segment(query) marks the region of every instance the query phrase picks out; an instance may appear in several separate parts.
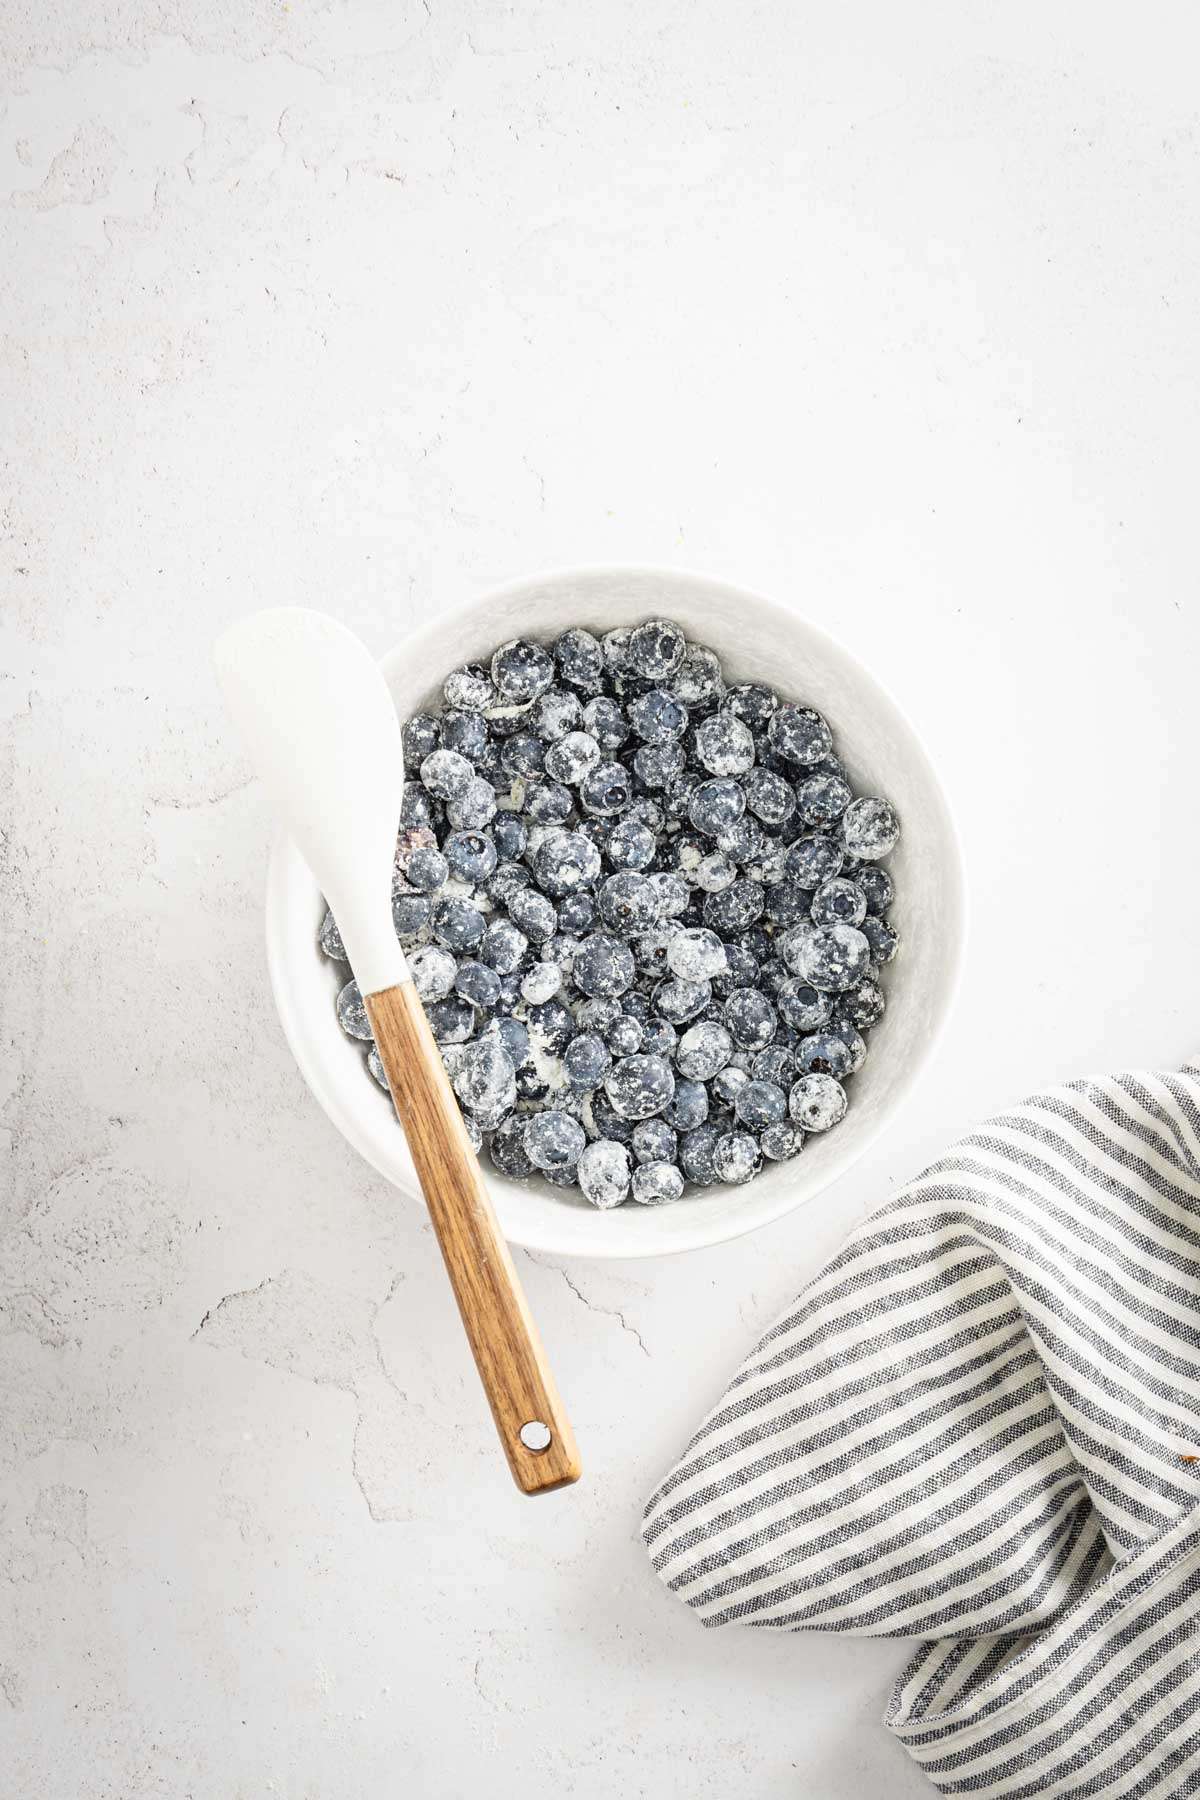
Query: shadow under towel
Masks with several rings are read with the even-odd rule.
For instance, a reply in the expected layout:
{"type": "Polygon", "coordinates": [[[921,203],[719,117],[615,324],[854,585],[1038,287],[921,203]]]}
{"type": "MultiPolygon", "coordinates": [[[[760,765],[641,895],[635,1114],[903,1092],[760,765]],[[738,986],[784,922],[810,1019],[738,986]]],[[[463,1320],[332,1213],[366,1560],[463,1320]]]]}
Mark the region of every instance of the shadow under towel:
{"type": "Polygon", "coordinates": [[[885,1721],[943,1794],[1121,1800],[1200,1793],[1200,1460],[1200,1278],[1200,1065],[1176,1074],[1126,1074],[1076,1083],[1035,1098],[973,1132],[865,1224],[759,1343],[647,1505],[642,1534],[659,1576],[711,1626],[730,1624],[928,1639],[898,1682],[885,1721]]]}

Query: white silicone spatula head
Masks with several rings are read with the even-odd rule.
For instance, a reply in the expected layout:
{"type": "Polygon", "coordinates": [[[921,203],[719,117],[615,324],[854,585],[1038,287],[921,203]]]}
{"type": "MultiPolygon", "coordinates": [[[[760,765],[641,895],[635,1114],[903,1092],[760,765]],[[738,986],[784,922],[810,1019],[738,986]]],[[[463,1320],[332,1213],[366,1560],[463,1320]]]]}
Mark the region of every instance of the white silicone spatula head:
{"type": "Polygon", "coordinates": [[[368,995],[406,980],[407,971],[391,918],[391,879],[403,784],[401,733],[395,707],[379,666],[356,635],[328,615],[298,607],[261,610],[236,623],[217,641],[214,656],[223,693],[273,805],[313,873],[334,914],[361,992],[368,995]]]}

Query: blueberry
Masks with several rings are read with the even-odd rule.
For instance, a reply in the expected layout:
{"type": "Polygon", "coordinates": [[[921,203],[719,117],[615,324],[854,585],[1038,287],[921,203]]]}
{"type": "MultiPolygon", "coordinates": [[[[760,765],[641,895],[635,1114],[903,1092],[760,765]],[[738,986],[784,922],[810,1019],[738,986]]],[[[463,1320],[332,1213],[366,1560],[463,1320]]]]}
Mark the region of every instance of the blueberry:
{"type": "Polygon", "coordinates": [[[326,910],[319,934],[319,944],[323,953],[332,960],[348,963],[348,957],[332,911],[326,910]]]}
{"type": "Polygon", "coordinates": [[[480,959],[502,977],[515,971],[520,965],[527,951],[529,939],[508,919],[493,920],[485,930],[480,948],[480,959]]]}
{"type": "Polygon", "coordinates": [[[702,782],[689,797],[688,818],[697,831],[714,838],[738,822],[746,808],[746,794],[741,785],[732,779],[715,779],[702,782]]]}
{"type": "Polygon", "coordinates": [[[796,797],[792,786],[778,773],[762,767],[754,767],[746,772],[741,782],[748,810],[766,825],[779,825],[792,814],[796,806],[796,797]]]}
{"type": "Polygon", "coordinates": [[[709,980],[725,971],[727,964],[726,947],[712,930],[706,928],[685,929],[676,932],[669,940],[667,951],[667,964],[673,974],[694,982],[709,980]]]}
{"type": "Polygon", "coordinates": [[[852,790],[844,779],[836,775],[818,774],[808,778],[797,786],[795,797],[800,818],[807,825],[820,828],[833,824],[845,811],[852,798],[852,790]]]}
{"type": "Polygon", "coordinates": [[[403,828],[430,827],[435,823],[435,803],[432,797],[420,783],[415,781],[406,781],[402,787],[400,818],[400,823],[403,828]]]}
{"type": "Polygon", "coordinates": [[[520,1115],[513,1115],[497,1129],[490,1139],[489,1150],[492,1160],[501,1173],[515,1180],[525,1179],[533,1173],[534,1165],[526,1153],[524,1146],[524,1132],[528,1121],[520,1115]]]}
{"type": "Polygon", "coordinates": [[[510,775],[525,781],[531,780],[544,773],[545,747],[540,738],[525,732],[519,732],[506,740],[502,745],[500,757],[502,766],[510,775]]]}
{"type": "Polygon", "coordinates": [[[377,1047],[372,1042],[368,1051],[366,1060],[368,1069],[372,1077],[382,1089],[390,1094],[390,1090],[388,1082],[377,1047]]]}
{"type": "Polygon", "coordinates": [[[525,1001],[534,1005],[543,1004],[558,994],[562,986],[562,970],[556,962],[542,960],[532,965],[521,983],[521,994],[525,1001]]]}
{"type": "Polygon", "coordinates": [[[653,994],[653,1004],[657,1013],[674,1025],[681,1025],[698,1016],[708,1006],[711,996],[711,986],[707,980],[699,981],[675,977],[658,983],[653,994]]]}
{"type": "Polygon", "coordinates": [[[613,1139],[601,1138],[587,1145],[578,1158],[578,1179],[580,1188],[586,1198],[599,1209],[608,1210],[620,1205],[629,1193],[631,1174],[630,1154],[624,1144],[613,1139]]]}
{"type": "Polygon", "coordinates": [[[779,1022],[775,1009],[765,995],[753,988],[740,988],[732,991],[725,999],[723,1013],[725,1025],[736,1043],[745,1048],[763,1048],[773,1040],[779,1022]]]}
{"type": "Polygon", "coordinates": [[[455,957],[450,951],[435,944],[430,944],[415,950],[408,958],[409,969],[417,994],[423,1002],[439,1001],[448,997],[455,985],[458,965],[455,957]]]}
{"type": "Polygon", "coordinates": [[[725,1184],[741,1185],[752,1179],[761,1166],[761,1155],[756,1139],[747,1132],[729,1132],[718,1137],[713,1147],[712,1162],[716,1178],[725,1184]]]}
{"type": "Polygon", "coordinates": [[[502,702],[511,705],[524,705],[534,700],[552,684],[554,677],[554,663],[544,648],[530,641],[517,638],[497,648],[491,660],[491,679],[502,702]]]}
{"type": "Polygon", "coordinates": [[[885,914],[894,897],[894,885],[888,871],[878,864],[867,863],[854,868],[853,878],[866,895],[868,913],[876,915],[885,914]]]}
{"type": "Polygon", "coordinates": [[[678,670],[684,659],[686,641],[680,628],[668,620],[656,619],[641,624],[634,628],[629,636],[627,648],[628,667],[638,675],[652,682],[664,681],[678,670]]]}
{"type": "Polygon", "coordinates": [[[428,898],[420,894],[407,894],[393,893],[391,904],[393,923],[397,935],[402,941],[411,940],[428,925],[431,914],[431,904],[428,898]]]}
{"type": "Polygon", "coordinates": [[[667,790],[678,780],[684,769],[686,757],[683,748],[676,742],[666,742],[659,744],[644,745],[635,752],[633,762],[635,775],[644,788],[654,791],[667,790]]]}
{"type": "Polygon", "coordinates": [[[548,1051],[553,1056],[562,1056],[575,1034],[575,1021],[569,1008],[556,996],[545,1001],[528,1005],[526,1018],[531,1041],[548,1051]]]}
{"type": "Polygon", "coordinates": [[[761,826],[754,818],[744,816],[735,825],[720,833],[717,839],[718,849],[736,864],[748,865],[756,863],[768,851],[768,842],[761,826]]]}
{"type": "Polygon", "coordinates": [[[786,1089],[794,1074],[794,1059],[789,1045],[775,1043],[754,1055],[750,1073],[753,1080],[769,1082],[786,1089]]]}
{"type": "Polygon", "coordinates": [[[497,698],[496,690],[488,671],[480,664],[470,664],[454,671],[447,677],[443,685],[443,695],[447,708],[464,710],[479,713],[484,712],[496,704],[497,698]]]}
{"type": "Polygon", "coordinates": [[[567,1045],[563,1058],[563,1070],[569,1087],[580,1092],[591,1092],[602,1081],[611,1061],[610,1053],[601,1038],[593,1032],[580,1032],[567,1045]]]}
{"type": "Polygon", "coordinates": [[[703,906],[704,922],[723,937],[736,936],[754,924],[761,915],[764,904],[763,890],[760,884],[747,879],[738,879],[728,888],[720,892],[707,894],[703,906]]]}
{"type": "Polygon", "coordinates": [[[486,885],[486,892],[494,903],[505,906],[514,894],[529,887],[531,882],[530,872],[523,864],[511,862],[500,862],[486,885]]]}
{"type": "Polygon", "coordinates": [[[841,991],[856,986],[866,975],[871,963],[871,946],[861,930],[847,925],[817,926],[806,933],[795,954],[795,972],[821,991],[841,991]]]}
{"type": "Polygon", "coordinates": [[[661,1017],[653,1017],[644,1023],[644,1032],[642,1048],[645,1053],[669,1058],[674,1055],[678,1041],[678,1033],[671,1022],[661,1017]]]}
{"type": "Polygon", "coordinates": [[[558,921],[560,930],[582,936],[588,933],[593,928],[596,917],[595,903],[591,894],[584,889],[563,897],[558,906],[558,921]]]}
{"type": "Polygon", "coordinates": [[[854,1075],[863,1065],[868,1054],[866,1040],[856,1028],[844,1021],[832,1020],[829,1028],[830,1032],[839,1037],[846,1046],[850,1057],[845,1073],[854,1075]]]}
{"type": "Polygon", "coordinates": [[[435,893],[444,885],[449,873],[449,865],[445,856],[439,851],[432,848],[420,847],[412,852],[408,859],[405,873],[410,885],[423,894],[435,893]]]}
{"type": "Polygon", "coordinates": [[[634,956],[627,945],[609,934],[598,932],[585,939],[575,960],[572,973],[575,985],[587,996],[595,998],[618,998],[631,986],[635,971],[634,956]]]}
{"type": "Polygon", "coordinates": [[[479,777],[473,777],[462,796],[446,802],[446,817],[450,824],[457,829],[476,830],[488,824],[495,815],[497,808],[495,791],[489,782],[479,777]]]}
{"type": "Polygon", "coordinates": [[[405,768],[419,768],[421,764],[441,743],[441,728],[439,720],[434,716],[423,712],[411,716],[402,729],[402,751],[405,768]]]}
{"type": "Polygon", "coordinates": [[[788,1108],[788,1096],[780,1086],[765,1080],[751,1079],[740,1090],[735,1100],[735,1114],[739,1122],[752,1131],[758,1131],[785,1120],[788,1108]]]}
{"type": "Polygon", "coordinates": [[[861,798],[853,801],[847,808],[842,821],[842,833],[846,848],[851,854],[865,861],[874,861],[887,855],[896,844],[900,831],[900,824],[895,810],[885,798],[861,798]]]}
{"type": "Polygon", "coordinates": [[[670,692],[686,706],[699,706],[719,700],[725,691],[721,663],[715,652],[703,645],[687,645],[683,659],[670,680],[670,692]]]}
{"type": "Polygon", "coordinates": [[[612,929],[631,936],[649,929],[659,918],[658,894],[652,879],[635,871],[626,870],[607,877],[597,891],[597,907],[602,920],[612,929]]]}
{"type": "Polygon", "coordinates": [[[680,1038],[675,1058],[678,1069],[685,1078],[695,1081],[708,1081],[727,1064],[734,1048],[732,1036],[723,1024],[705,1020],[690,1027],[680,1038]]]}
{"type": "Polygon", "coordinates": [[[485,920],[478,908],[466,901],[452,898],[442,898],[435,903],[432,915],[432,928],[435,939],[449,950],[462,954],[478,948],[484,936],[485,920]]]}
{"type": "Polygon", "coordinates": [[[586,693],[592,694],[598,691],[603,680],[604,662],[601,645],[591,633],[579,627],[570,628],[561,635],[554,646],[554,657],[562,680],[586,693]]]}
{"type": "Polygon", "coordinates": [[[622,1118],[639,1121],[660,1112],[670,1101],[674,1091],[675,1079],[669,1064],[662,1058],[643,1055],[631,1055],[622,1058],[611,1067],[604,1079],[604,1088],[610,1104],[622,1118]]]}
{"type": "Polygon", "coordinates": [[[814,890],[830,879],[838,875],[843,863],[843,851],[836,839],[815,834],[798,837],[789,847],[785,860],[785,878],[803,888],[814,890]]]}
{"type": "Polygon", "coordinates": [[[570,786],[577,786],[601,762],[602,752],[597,740],[585,731],[574,730],[550,745],[545,754],[544,765],[546,774],[554,780],[570,786]]]}
{"type": "Polygon", "coordinates": [[[685,1131],[680,1140],[680,1164],[686,1178],[697,1186],[705,1187],[713,1185],[718,1179],[714,1156],[715,1148],[722,1135],[721,1131],[714,1125],[702,1123],[695,1128],[685,1131]]]}
{"type": "Polygon", "coordinates": [[[606,1138],[627,1144],[632,1140],[632,1123],[615,1111],[601,1086],[584,1103],[589,1135],[594,1139],[606,1138]]]}
{"type": "Polygon", "coordinates": [[[632,629],[628,627],[618,627],[606,632],[601,640],[602,657],[604,665],[611,675],[618,676],[625,673],[630,668],[630,644],[632,636],[632,629]]]}
{"type": "Polygon", "coordinates": [[[495,1007],[501,996],[502,986],[500,977],[482,961],[467,959],[458,964],[453,983],[454,990],[464,999],[481,1010],[488,1011],[495,1007]]]}
{"type": "Polygon", "coordinates": [[[557,918],[553,904],[546,896],[530,888],[526,888],[512,894],[507,903],[510,919],[532,944],[545,943],[556,932],[557,918]]]}
{"type": "Polygon", "coordinates": [[[530,721],[533,734],[547,744],[559,741],[569,733],[583,728],[583,707],[578,695],[566,688],[551,688],[539,697],[530,710],[530,721]]]}
{"type": "Polygon", "coordinates": [[[703,719],[694,731],[696,758],[704,768],[716,777],[730,777],[749,771],[755,760],[754,740],[750,729],[730,712],[722,711],[703,719]]]}
{"type": "Polygon", "coordinates": [[[442,718],[442,747],[460,753],[474,764],[485,754],[489,743],[487,727],[480,714],[464,711],[446,712],[442,718]]]}
{"type": "Polygon", "coordinates": [[[790,880],[782,879],[768,889],[765,899],[766,915],[778,931],[789,931],[797,926],[812,924],[810,915],[812,895],[807,889],[790,880]]]}
{"type": "MultiPolygon", "coordinates": [[[[657,834],[662,831],[666,816],[663,807],[648,793],[633,796],[624,817],[631,822],[643,825],[653,833],[657,834]]],[[[618,828],[614,826],[609,828],[610,832],[618,828]]]]}
{"type": "Polygon", "coordinates": [[[601,872],[601,857],[594,845],[581,833],[552,828],[539,843],[533,857],[533,868],[543,894],[559,898],[592,885],[601,872]]]}
{"type": "Polygon", "coordinates": [[[500,811],[491,826],[491,835],[500,857],[511,861],[519,858],[525,850],[528,836],[525,824],[517,814],[509,811],[500,811]]]}
{"type": "Polygon", "coordinates": [[[653,873],[647,877],[655,891],[659,918],[666,920],[680,917],[688,908],[690,897],[688,882],[678,874],[667,870],[653,873]]]}
{"type": "Polygon", "coordinates": [[[454,750],[437,749],[430,753],[420,765],[421,781],[428,792],[443,800],[449,801],[463,798],[476,776],[470,761],[454,750]]]}
{"type": "Polygon", "coordinates": [[[869,1030],[881,1018],[885,1009],[885,993],[878,983],[870,979],[865,979],[855,989],[839,995],[832,1009],[832,1021],[839,1027],[844,1024],[852,1026],[859,1031],[869,1030]]]}
{"type": "Polygon", "coordinates": [[[574,802],[570,791],[565,785],[549,780],[532,785],[526,792],[524,805],[527,818],[534,823],[550,826],[564,823],[574,811],[574,802]]]}
{"type": "Polygon", "coordinates": [[[691,1131],[705,1122],[709,1109],[709,1098],[707,1090],[701,1082],[685,1078],[676,1080],[675,1093],[662,1114],[667,1124],[679,1132],[691,1131]]]}
{"type": "Polygon", "coordinates": [[[576,1018],[579,1025],[584,1032],[606,1033],[621,1011],[621,1003],[618,998],[595,996],[584,1000],[576,1007],[576,1018]]]}
{"type": "Polygon", "coordinates": [[[645,1028],[641,1020],[623,1012],[612,1024],[607,1035],[607,1047],[614,1058],[631,1056],[641,1049],[645,1033],[645,1028]]]}
{"type": "Polygon", "coordinates": [[[759,1146],[764,1156],[773,1161],[788,1160],[800,1151],[803,1140],[801,1131],[785,1122],[768,1125],[759,1135],[759,1146]]]}
{"type": "Polygon", "coordinates": [[[550,1109],[530,1116],[525,1125],[523,1142],[526,1155],[536,1168],[546,1171],[577,1164],[586,1144],[584,1129],[572,1115],[559,1109],[550,1109]]]}
{"type": "Polygon", "coordinates": [[[672,1162],[664,1160],[641,1165],[633,1171],[632,1192],[634,1201],[643,1205],[659,1205],[673,1202],[681,1198],[685,1186],[683,1174],[672,1162]]]}
{"type": "Polygon", "coordinates": [[[579,789],[580,801],[584,810],[590,814],[603,817],[612,817],[622,812],[629,803],[632,789],[628,772],[621,764],[609,761],[601,763],[586,776],[579,789]]]}
{"type": "Polygon", "coordinates": [[[373,1037],[363,998],[356,981],[351,980],[339,992],[336,1003],[336,1011],[338,1022],[344,1032],[349,1036],[362,1041],[370,1041],[373,1037]]]}
{"type": "Polygon", "coordinates": [[[672,695],[660,689],[652,689],[633,699],[628,708],[628,718],[638,736],[647,744],[654,745],[672,743],[682,735],[688,724],[688,713],[686,707],[672,695]]]}
{"type": "Polygon", "coordinates": [[[776,996],[778,1010],[787,1025],[801,1031],[811,1031],[826,1023],[832,1013],[833,1003],[829,995],[823,994],[797,976],[792,975],[781,985],[776,996]]]}
{"type": "Polygon", "coordinates": [[[857,883],[840,876],[824,882],[813,895],[811,906],[811,918],[816,925],[846,924],[852,926],[860,926],[866,915],[867,906],[865,893],[857,883]]]}
{"type": "Polygon", "coordinates": [[[788,703],[780,706],[772,713],[767,726],[767,736],[773,748],[786,762],[807,765],[818,763],[829,754],[832,748],[832,735],[825,720],[813,709],[788,703]]]}
{"type": "Polygon", "coordinates": [[[837,1032],[831,1030],[814,1033],[801,1039],[795,1053],[796,1065],[802,1074],[817,1073],[840,1076],[850,1073],[853,1057],[851,1048],[837,1032]]]}
{"type": "Polygon", "coordinates": [[[583,709],[582,726],[601,746],[602,750],[613,751],[625,743],[629,735],[629,727],[622,709],[614,699],[604,695],[599,695],[588,701],[583,709]]]}
{"type": "Polygon", "coordinates": [[[513,1063],[500,1038],[483,1038],[467,1046],[453,1078],[454,1091],[465,1107],[478,1115],[494,1129],[511,1110],[516,1103],[516,1081],[513,1063]]]}
{"type": "Polygon", "coordinates": [[[482,831],[455,831],[447,837],[444,844],[444,859],[455,876],[474,885],[484,883],[496,868],[498,860],[496,847],[492,837],[482,831]]]}
{"type": "Polygon", "coordinates": [[[627,817],[617,823],[608,834],[604,848],[604,856],[614,870],[644,871],[653,859],[656,847],[655,834],[645,825],[627,817]]]}
{"type": "Polygon", "coordinates": [[[803,1076],[793,1085],[789,1098],[790,1118],[807,1132],[818,1132],[830,1129],[844,1117],[847,1109],[847,1097],[839,1082],[827,1072],[814,1072],[803,1076]]]}
{"type": "Polygon", "coordinates": [[[729,887],[737,878],[737,867],[724,852],[717,850],[702,858],[695,871],[696,884],[707,892],[718,893],[729,887]]]}
{"type": "Polygon", "coordinates": [[[861,921],[860,930],[867,940],[874,960],[880,964],[886,964],[893,960],[899,947],[899,936],[888,920],[874,915],[869,915],[861,921]]]}
{"type": "Polygon", "coordinates": [[[732,1107],[741,1088],[748,1084],[750,1078],[745,1069],[731,1062],[713,1078],[710,1085],[712,1096],[723,1106],[732,1107]]]}
{"type": "Polygon", "coordinates": [[[779,704],[778,697],[769,687],[754,682],[730,686],[723,700],[723,708],[755,731],[764,731],[779,704]]]}
{"type": "Polygon", "coordinates": [[[431,1003],[425,1010],[429,1025],[439,1044],[452,1044],[465,1043],[473,1034],[475,1017],[474,1008],[460,1000],[450,998],[431,1003]]]}
{"type": "Polygon", "coordinates": [[[661,1117],[652,1117],[639,1122],[633,1129],[631,1141],[632,1150],[639,1164],[674,1163],[677,1153],[677,1133],[661,1117]]]}

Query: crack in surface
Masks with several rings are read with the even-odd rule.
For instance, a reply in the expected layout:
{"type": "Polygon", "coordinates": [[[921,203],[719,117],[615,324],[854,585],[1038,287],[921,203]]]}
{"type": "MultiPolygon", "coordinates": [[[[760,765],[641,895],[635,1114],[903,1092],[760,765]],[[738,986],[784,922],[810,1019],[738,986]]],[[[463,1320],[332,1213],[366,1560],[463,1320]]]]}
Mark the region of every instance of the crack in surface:
{"type": "Polygon", "coordinates": [[[623,1331],[635,1339],[644,1354],[649,1358],[651,1353],[637,1328],[629,1322],[621,1309],[613,1307],[607,1307],[591,1300],[580,1288],[564,1268],[556,1264],[545,1261],[531,1252],[525,1251],[529,1260],[560,1275],[569,1289],[589,1311],[617,1319],[623,1331]]]}

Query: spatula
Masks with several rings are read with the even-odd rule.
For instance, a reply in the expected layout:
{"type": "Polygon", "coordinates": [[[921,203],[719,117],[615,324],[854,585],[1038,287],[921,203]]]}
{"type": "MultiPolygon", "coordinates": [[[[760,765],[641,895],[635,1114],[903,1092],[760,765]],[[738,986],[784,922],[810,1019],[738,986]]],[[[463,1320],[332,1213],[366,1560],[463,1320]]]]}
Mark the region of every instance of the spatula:
{"type": "Polygon", "coordinates": [[[216,646],[215,660],[222,689],[268,794],[331,907],[359,987],[488,1401],[513,1476],[523,1493],[534,1494],[573,1483],[581,1474],[575,1441],[430,1028],[395,934],[391,911],[391,883],[403,777],[401,732],[383,673],[360,641],[340,623],[317,611],[281,607],[253,614],[228,629],[216,646]]]}

